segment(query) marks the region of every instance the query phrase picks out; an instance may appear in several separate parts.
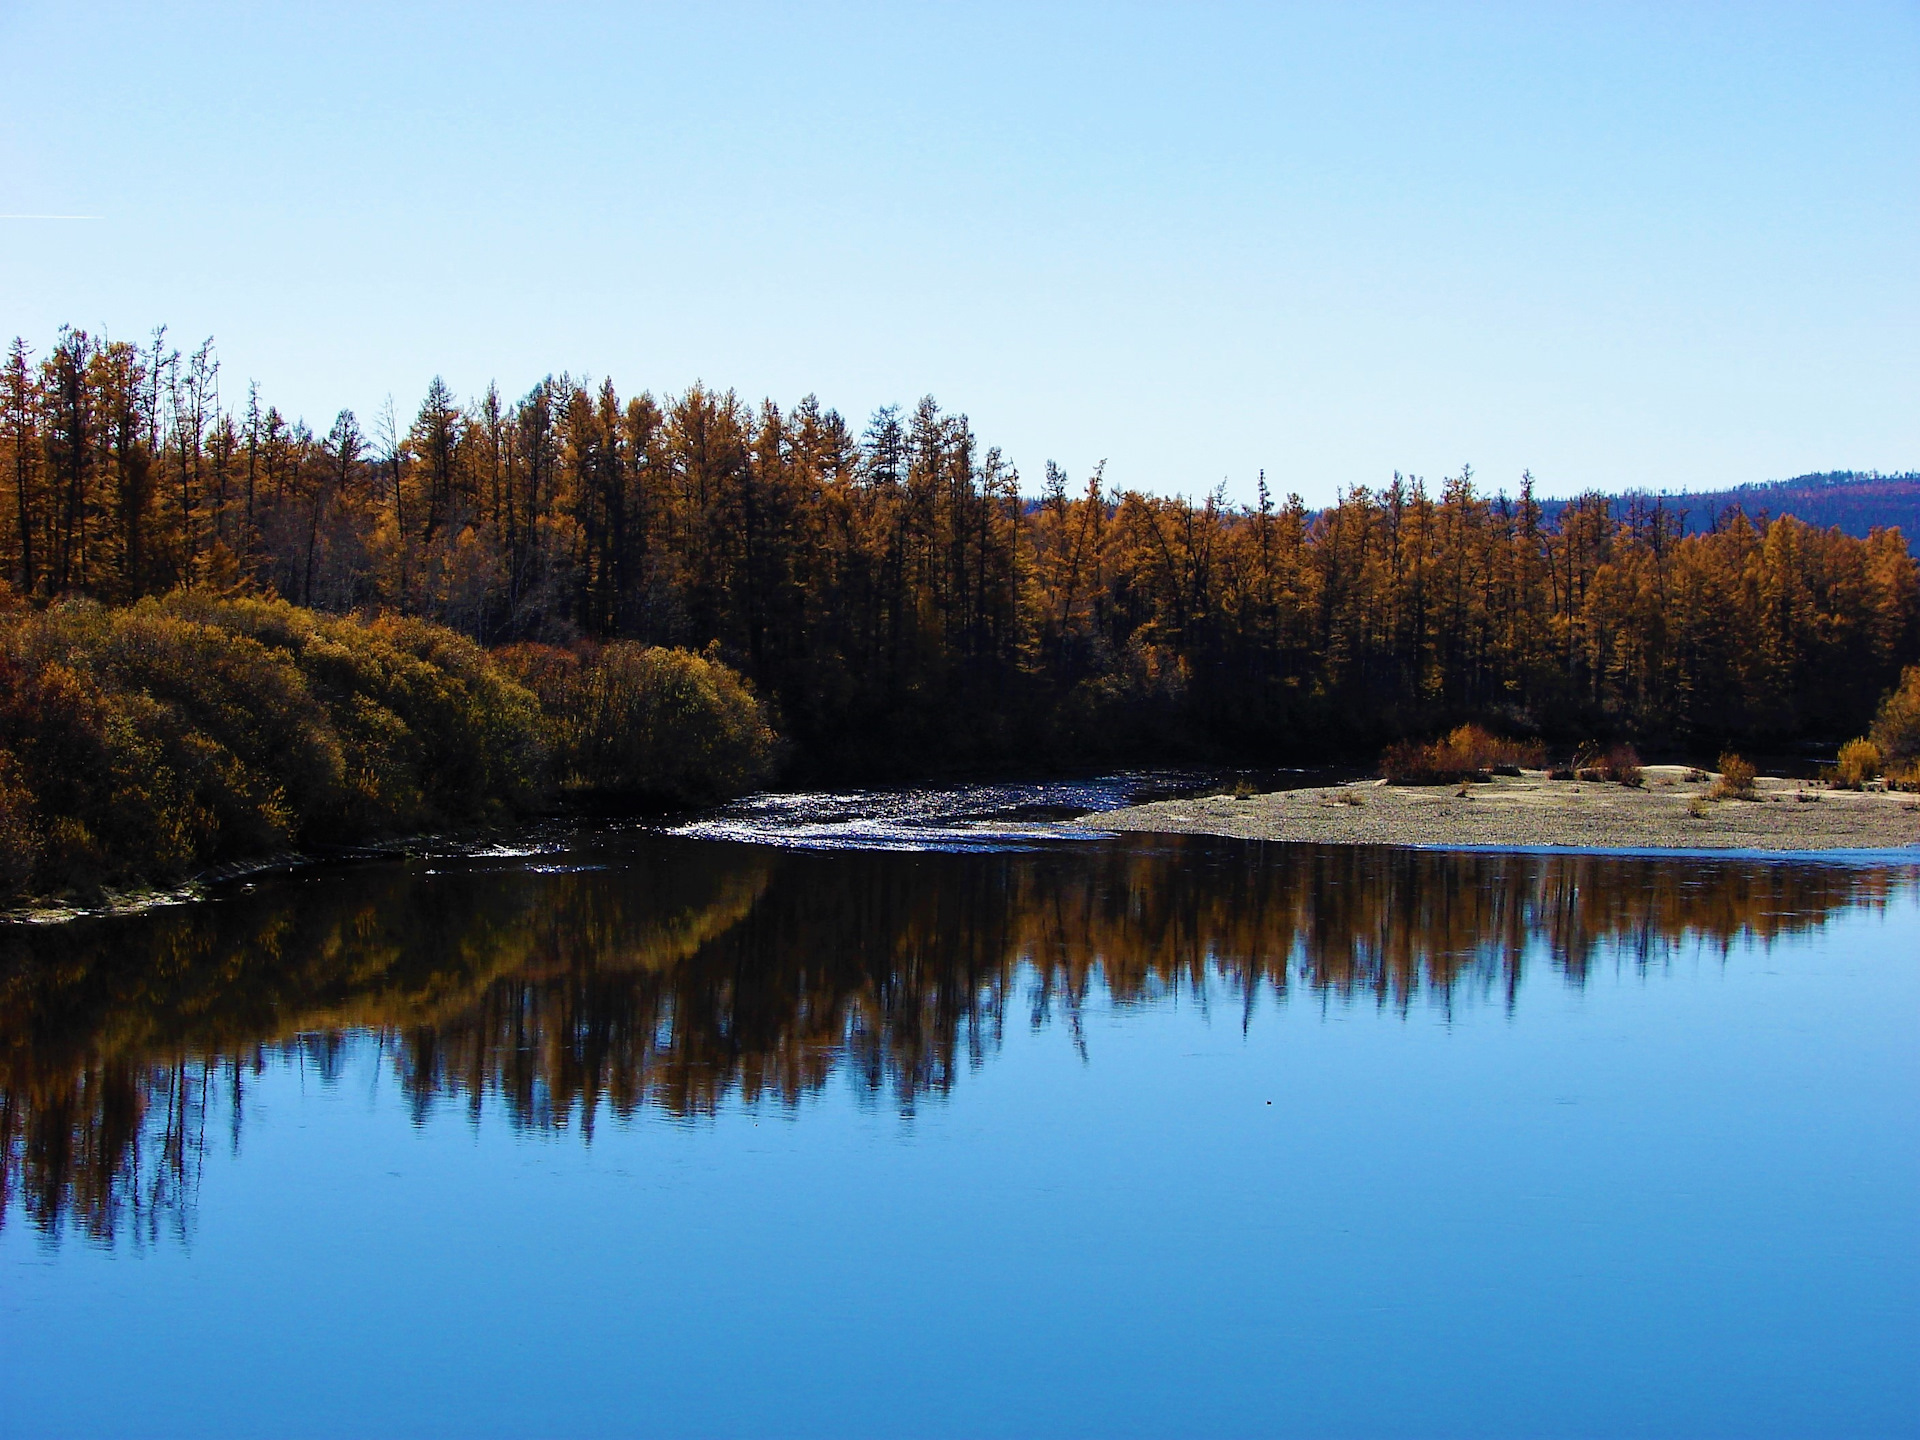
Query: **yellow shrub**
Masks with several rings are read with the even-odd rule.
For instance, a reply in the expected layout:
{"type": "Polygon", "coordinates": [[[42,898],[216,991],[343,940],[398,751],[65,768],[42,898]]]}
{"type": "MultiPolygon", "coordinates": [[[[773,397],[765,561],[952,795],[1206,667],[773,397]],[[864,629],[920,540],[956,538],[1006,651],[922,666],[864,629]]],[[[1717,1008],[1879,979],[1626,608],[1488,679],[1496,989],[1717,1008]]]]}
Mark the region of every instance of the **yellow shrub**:
{"type": "Polygon", "coordinates": [[[1857,790],[1881,774],[1882,758],[1879,748],[1869,739],[1854,739],[1841,747],[1834,770],[1834,783],[1844,788],[1857,790]]]}
{"type": "Polygon", "coordinates": [[[1714,799],[1753,799],[1756,790],[1757,770],[1752,764],[1737,754],[1729,752],[1719,756],[1718,765],[1720,773],[1709,793],[1714,799]]]}
{"type": "Polygon", "coordinates": [[[1870,732],[1870,739],[1879,751],[1882,764],[1891,767],[1902,762],[1920,761],[1920,664],[1905,668],[1900,685],[1883,699],[1870,732]]]}
{"type": "Polygon", "coordinates": [[[1380,773],[1394,783],[1411,784],[1453,783],[1465,779],[1485,778],[1497,771],[1515,771],[1524,766],[1540,766],[1544,761],[1544,750],[1540,743],[1500,739],[1478,725],[1470,724],[1457,727],[1443,739],[1424,744],[1414,741],[1399,741],[1382,754],[1380,773]]]}

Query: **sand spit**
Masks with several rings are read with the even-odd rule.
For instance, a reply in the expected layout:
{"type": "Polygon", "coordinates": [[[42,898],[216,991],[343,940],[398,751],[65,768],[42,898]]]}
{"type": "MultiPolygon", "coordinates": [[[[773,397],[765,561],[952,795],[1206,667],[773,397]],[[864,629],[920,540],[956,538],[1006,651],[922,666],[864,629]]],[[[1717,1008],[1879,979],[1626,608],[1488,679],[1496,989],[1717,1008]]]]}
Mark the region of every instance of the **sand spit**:
{"type": "Polygon", "coordinates": [[[1155,802],[1099,815],[1096,823],[1109,830],[1209,834],[1254,839],[1361,845],[1615,848],[1810,851],[1920,847],[1920,796],[1904,793],[1853,792],[1762,776],[1751,799],[1705,800],[1713,778],[1679,766],[1648,766],[1643,787],[1552,779],[1538,771],[1459,786],[1399,786],[1376,780],[1234,798],[1223,796],[1155,802]]]}

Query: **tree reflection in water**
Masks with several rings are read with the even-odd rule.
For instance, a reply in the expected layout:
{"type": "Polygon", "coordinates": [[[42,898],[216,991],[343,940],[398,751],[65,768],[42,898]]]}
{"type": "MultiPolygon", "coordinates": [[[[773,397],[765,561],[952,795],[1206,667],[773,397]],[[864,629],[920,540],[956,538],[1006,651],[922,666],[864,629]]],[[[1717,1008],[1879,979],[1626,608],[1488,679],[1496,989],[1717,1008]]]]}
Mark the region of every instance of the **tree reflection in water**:
{"type": "Polygon", "coordinates": [[[995,1049],[1013,1003],[1033,1025],[1077,1023],[1095,990],[1122,1007],[1184,993],[1231,998],[1248,1024],[1261,991],[1391,1007],[1513,1001],[1525,964],[1546,962],[1577,986],[1597,962],[1651,966],[1696,943],[1717,951],[1815,928],[1846,907],[1883,905],[1913,878],[1912,867],[1594,855],[1455,853],[1245,844],[1178,837],[987,854],[806,853],[616,834],[578,844],[562,866],[477,860],[436,870],[392,864],[274,883],[208,904],[49,928],[12,927],[0,940],[0,1224],[18,1210],[51,1238],[71,1229],[103,1242],[185,1232],[205,1147],[240,1144],[248,1081],[271,1063],[298,1061],[329,1080],[357,1044],[389,1054],[418,1120],[444,1099],[478,1114],[491,1096],[518,1127],[591,1129],[604,1114],[708,1115],[731,1097],[793,1105],[837,1073],[907,1109],[995,1049]]]}

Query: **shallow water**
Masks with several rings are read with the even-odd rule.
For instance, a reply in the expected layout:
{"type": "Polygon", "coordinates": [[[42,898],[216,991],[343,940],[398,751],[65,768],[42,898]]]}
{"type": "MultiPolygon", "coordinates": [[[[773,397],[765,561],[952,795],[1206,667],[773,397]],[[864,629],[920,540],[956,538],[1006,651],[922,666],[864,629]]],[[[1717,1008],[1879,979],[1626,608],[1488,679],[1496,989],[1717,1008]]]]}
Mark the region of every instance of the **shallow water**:
{"type": "Polygon", "coordinates": [[[1912,863],[1348,850],[1174,838],[1044,840],[1059,801],[958,793],[955,803],[885,816],[812,804],[796,824],[857,827],[774,846],[614,829],[481,855],[341,867],[223,889],[208,904],[1,934],[0,1434],[630,1434],[1891,1435],[1920,1433],[1920,877],[1912,863]]]}
{"type": "MultiPolygon", "coordinates": [[[[753,795],[669,828],[669,833],[685,838],[725,840],[816,850],[977,851],[1022,849],[1043,842],[1107,837],[1098,828],[1098,813],[1157,799],[1213,791],[1227,778],[1221,771],[1127,771],[1088,779],[838,791],[770,792],[753,795]]],[[[1262,789],[1307,781],[1312,771],[1258,771],[1262,789]]]]}

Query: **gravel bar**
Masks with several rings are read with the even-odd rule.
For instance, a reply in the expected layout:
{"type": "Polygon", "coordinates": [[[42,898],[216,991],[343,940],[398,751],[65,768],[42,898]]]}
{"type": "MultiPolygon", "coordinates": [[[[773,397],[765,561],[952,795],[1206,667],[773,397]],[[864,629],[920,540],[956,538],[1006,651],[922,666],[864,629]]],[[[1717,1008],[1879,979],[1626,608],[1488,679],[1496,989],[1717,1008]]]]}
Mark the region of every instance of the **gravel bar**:
{"type": "Polygon", "coordinates": [[[1920,797],[1909,793],[1839,790],[1812,783],[1761,777],[1751,799],[1706,799],[1715,776],[1677,766],[1648,766],[1641,786],[1551,779],[1541,770],[1462,786],[1400,786],[1376,780],[1239,797],[1221,796],[1153,802],[1088,818],[1112,831],[1210,834],[1240,838],[1332,844],[1445,847],[1751,850],[1797,851],[1886,850],[1920,846],[1920,797]]]}

